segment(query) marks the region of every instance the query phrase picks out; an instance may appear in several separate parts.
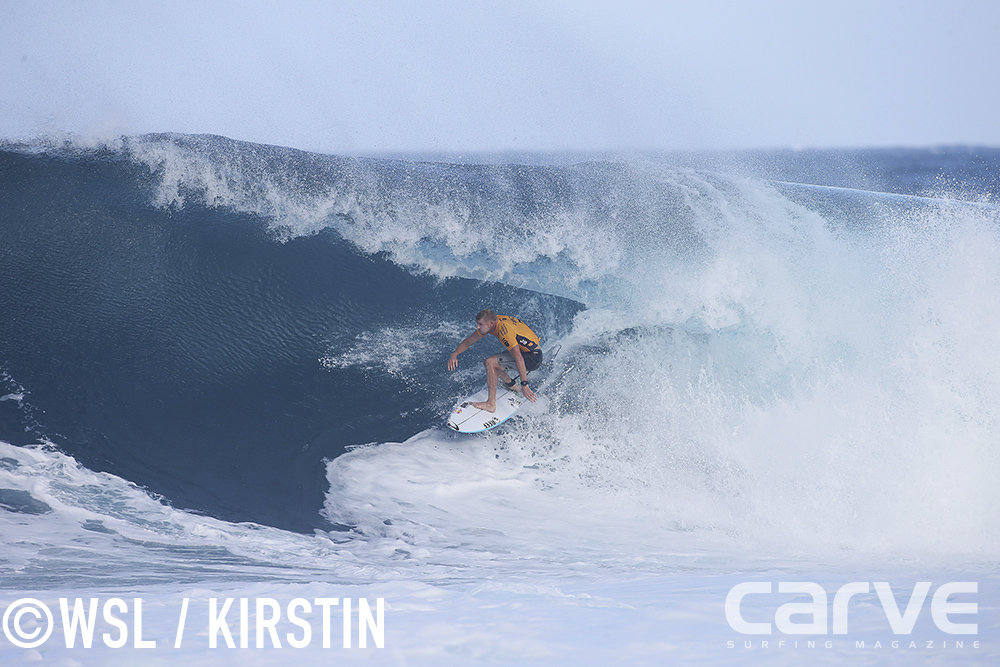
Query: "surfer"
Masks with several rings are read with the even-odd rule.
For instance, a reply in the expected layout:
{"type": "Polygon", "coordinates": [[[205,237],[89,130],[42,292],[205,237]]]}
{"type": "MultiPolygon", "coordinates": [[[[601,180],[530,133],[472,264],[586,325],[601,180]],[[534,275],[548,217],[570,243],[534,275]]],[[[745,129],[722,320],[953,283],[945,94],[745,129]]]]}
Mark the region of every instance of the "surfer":
{"type": "Polygon", "coordinates": [[[487,335],[495,335],[508,350],[483,360],[487,375],[488,401],[472,403],[473,407],[493,413],[496,409],[496,396],[497,382],[500,378],[509,390],[522,392],[525,397],[533,403],[538,398],[529,386],[527,373],[539,367],[542,361],[542,354],[538,336],[525,324],[515,317],[498,315],[488,308],[476,315],[477,329],[460,343],[450,356],[447,366],[449,371],[454,371],[458,365],[458,355],[464,352],[474,343],[487,335]],[[511,378],[507,371],[516,369],[519,376],[519,383],[511,378]]]}

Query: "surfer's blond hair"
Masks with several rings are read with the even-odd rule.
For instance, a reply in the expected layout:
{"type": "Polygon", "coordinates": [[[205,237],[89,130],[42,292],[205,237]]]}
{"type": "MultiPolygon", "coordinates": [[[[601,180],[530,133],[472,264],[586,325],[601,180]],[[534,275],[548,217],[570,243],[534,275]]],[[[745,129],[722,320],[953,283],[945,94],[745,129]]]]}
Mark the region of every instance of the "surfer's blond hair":
{"type": "Polygon", "coordinates": [[[492,322],[497,320],[498,318],[496,314],[493,310],[489,309],[484,309],[478,313],[475,319],[477,324],[487,322],[492,322]]]}

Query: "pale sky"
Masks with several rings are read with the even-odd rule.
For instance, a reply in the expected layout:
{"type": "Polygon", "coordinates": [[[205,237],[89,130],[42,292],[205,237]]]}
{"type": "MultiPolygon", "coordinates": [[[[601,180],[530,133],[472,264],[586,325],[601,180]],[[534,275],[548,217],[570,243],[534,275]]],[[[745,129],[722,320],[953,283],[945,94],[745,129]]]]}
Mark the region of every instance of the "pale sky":
{"type": "Polygon", "coordinates": [[[326,152],[436,151],[621,150],[978,145],[1000,146],[1000,0],[724,0],[442,1],[272,2],[236,1],[0,0],[0,138],[74,134],[88,139],[147,132],[207,133],[326,152]]]}

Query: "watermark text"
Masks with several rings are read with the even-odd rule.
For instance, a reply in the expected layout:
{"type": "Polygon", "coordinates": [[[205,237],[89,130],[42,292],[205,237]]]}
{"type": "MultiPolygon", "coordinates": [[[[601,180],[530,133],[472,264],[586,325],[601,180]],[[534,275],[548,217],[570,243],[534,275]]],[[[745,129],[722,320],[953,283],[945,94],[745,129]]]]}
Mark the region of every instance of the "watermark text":
{"type": "MultiPolygon", "coordinates": [[[[306,648],[315,645],[325,648],[360,648],[385,648],[385,606],[383,598],[376,598],[374,605],[366,598],[295,598],[284,604],[270,597],[211,598],[192,604],[191,598],[183,598],[177,611],[158,609],[157,619],[170,612],[173,639],[152,636],[144,625],[143,598],[59,598],[55,613],[49,605],[35,598],[26,597],[14,601],[4,611],[2,619],[4,637],[14,645],[23,648],[36,648],[50,641],[61,641],[66,648],[91,648],[99,644],[114,649],[130,646],[137,649],[152,649],[163,647],[181,648],[187,635],[193,635],[192,642],[207,639],[207,648],[306,648]],[[62,632],[55,633],[58,624],[62,632]]],[[[162,631],[163,622],[156,625],[162,631]]]]}

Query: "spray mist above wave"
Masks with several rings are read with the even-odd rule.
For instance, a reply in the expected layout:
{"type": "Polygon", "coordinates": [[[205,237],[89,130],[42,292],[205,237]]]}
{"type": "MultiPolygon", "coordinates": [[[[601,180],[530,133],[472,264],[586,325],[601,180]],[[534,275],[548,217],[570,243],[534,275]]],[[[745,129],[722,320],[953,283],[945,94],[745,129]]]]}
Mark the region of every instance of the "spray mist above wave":
{"type": "MultiPolygon", "coordinates": [[[[156,182],[153,204],[166,207],[179,207],[192,197],[210,206],[225,206],[259,215],[269,220],[276,237],[287,239],[331,228],[366,253],[387,252],[397,263],[441,277],[461,276],[496,280],[562,294],[575,289],[578,283],[615,273],[620,251],[601,241],[620,220],[617,210],[610,215],[592,215],[595,208],[608,207],[605,198],[613,186],[585,170],[508,166],[451,165],[323,156],[285,149],[244,144],[215,137],[151,137],[128,142],[127,154],[150,170],[156,182]]],[[[607,166],[591,166],[588,170],[613,169],[607,166]]]]}
{"type": "MultiPolygon", "coordinates": [[[[457,276],[498,281],[573,298],[594,306],[645,306],[650,292],[677,288],[667,267],[677,264],[682,272],[700,268],[719,277],[727,269],[711,265],[726,243],[750,243],[755,250],[769,251],[764,245],[793,248],[828,243],[827,237],[874,224],[881,226],[899,208],[935,202],[896,195],[844,190],[824,198],[823,189],[781,184],[646,161],[588,162],[566,166],[534,166],[511,164],[452,164],[328,156],[210,136],[154,135],[123,140],[123,151],[153,175],[152,204],[173,209],[189,201],[256,214],[268,221],[277,239],[287,239],[332,229],[366,253],[387,253],[396,263],[443,278],[457,276]]],[[[676,310],[667,318],[676,322],[685,306],[652,303],[656,310],[676,310]]],[[[721,307],[714,327],[734,318],[721,307]]],[[[703,307],[705,318],[713,320],[712,307],[703,307]]]]}
{"type": "Polygon", "coordinates": [[[705,239],[723,228],[727,202],[743,187],[737,179],[648,163],[589,162],[570,166],[464,165],[334,157],[242,143],[215,137],[155,136],[126,141],[127,155],[150,170],[155,183],[154,205],[179,208],[190,200],[252,213],[267,218],[277,238],[287,239],[331,228],[366,253],[387,252],[395,262],[441,277],[461,276],[500,281],[594,303],[613,303],[645,288],[645,265],[696,255],[705,239]]]}

